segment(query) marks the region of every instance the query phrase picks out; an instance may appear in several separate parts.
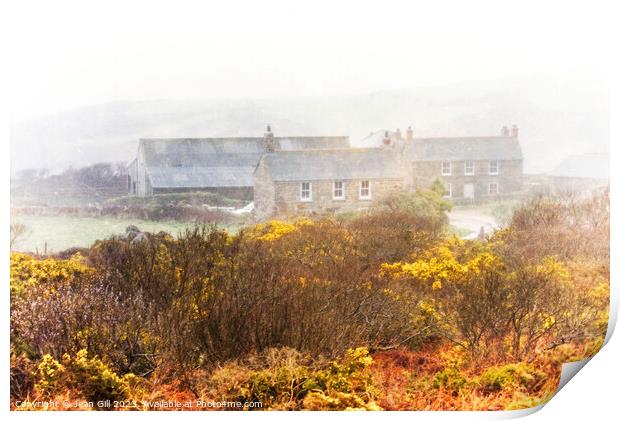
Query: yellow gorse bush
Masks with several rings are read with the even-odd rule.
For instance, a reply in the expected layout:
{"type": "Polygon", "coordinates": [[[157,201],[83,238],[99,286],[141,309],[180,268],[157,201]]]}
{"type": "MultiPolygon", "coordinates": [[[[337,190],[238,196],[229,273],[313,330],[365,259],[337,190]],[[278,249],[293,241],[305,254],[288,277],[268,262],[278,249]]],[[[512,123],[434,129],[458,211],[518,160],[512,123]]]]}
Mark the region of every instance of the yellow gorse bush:
{"type": "Polygon", "coordinates": [[[272,242],[286,235],[295,231],[301,227],[312,224],[311,220],[303,218],[292,222],[285,222],[277,220],[273,220],[262,224],[258,224],[246,233],[250,238],[254,238],[260,241],[272,242]]]}
{"type": "Polygon", "coordinates": [[[569,278],[569,273],[565,265],[558,261],[552,257],[545,257],[542,263],[536,266],[536,273],[540,275],[551,276],[557,277],[560,279],[565,280],[569,278]]]}
{"type": "Polygon", "coordinates": [[[326,362],[311,362],[308,357],[292,349],[270,349],[264,352],[257,361],[261,361],[260,366],[253,369],[246,367],[254,365],[251,359],[247,364],[231,363],[216,369],[211,376],[208,384],[209,388],[206,392],[227,400],[240,400],[246,402],[261,402],[264,409],[355,410],[381,410],[376,401],[378,392],[373,384],[372,374],[369,369],[374,362],[366,347],[349,348],[342,357],[326,362]]]}
{"type": "Polygon", "coordinates": [[[59,382],[60,376],[64,373],[65,369],[63,365],[61,364],[50,355],[46,353],[43,357],[37,368],[36,374],[39,379],[35,386],[35,390],[44,397],[49,397],[60,388],[59,382]]]}
{"type": "Polygon", "coordinates": [[[94,402],[105,400],[122,400],[128,398],[131,385],[137,381],[136,375],[130,373],[123,376],[118,375],[97,356],[90,358],[86,349],[82,349],[73,356],[64,353],[61,363],[48,354],[44,355],[35,373],[38,381],[35,385],[35,391],[45,398],[53,398],[55,394],[60,393],[64,390],[71,390],[87,401],[94,402]]]}
{"type": "Polygon", "coordinates": [[[21,253],[10,253],[10,283],[11,293],[13,297],[21,295],[27,288],[42,284],[56,284],[65,282],[76,276],[80,276],[94,273],[94,270],[87,265],[81,255],[77,254],[68,259],[63,260],[50,258],[42,259],[38,259],[32,256],[21,253]]]}
{"type": "Polygon", "coordinates": [[[313,220],[271,221],[230,234],[214,227],[189,230],[176,237],[151,233],[138,242],[122,236],[100,241],[88,251],[88,265],[79,255],[65,260],[43,259],[20,253],[11,254],[11,322],[11,401],[18,402],[30,397],[56,399],[190,399],[263,402],[263,409],[375,409],[416,408],[468,409],[519,407],[542,399],[553,379],[556,363],[591,356],[603,343],[609,312],[609,260],[603,245],[591,254],[589,239],[602,234],[597,231],[577,238],[570,235],[584,224],[574,224],[570,213],[560,236],[546,229],[547,211],[521,213],[519,223],[484,239],[468,241],[445,237],[441,224],[402,213],[403,207],[356,217],[338,216],[313,220]],[[567,240],[587,243],[575,250],[567,240]],[[410,377],[411,383],[406,395],[402,383],[410,377]]]}
{"type": "Polygon", "coordinates": [[[385,262],[381,267],[381,274],[395,279],[411,279],[430,284],[433,290],[441,289],[445,281],[456,281],[462,276],[468,273],[475,275],[486,269],[503,266],[503,262],[499,256],[487,251],[476,251],[459,259],[452,248],[463,244],[459,241],[450,240],[426,252],[418,259],[410,263],[399,262],[391,264],[385,262]]]}

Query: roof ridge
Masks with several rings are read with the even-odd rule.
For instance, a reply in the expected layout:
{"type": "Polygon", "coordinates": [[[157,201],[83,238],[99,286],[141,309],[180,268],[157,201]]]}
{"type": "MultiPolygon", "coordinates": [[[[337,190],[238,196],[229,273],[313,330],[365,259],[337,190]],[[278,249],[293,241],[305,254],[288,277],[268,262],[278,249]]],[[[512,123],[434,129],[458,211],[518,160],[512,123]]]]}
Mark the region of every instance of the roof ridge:
{"type": "Polygon", "coordinates": [[[288,139],[292,138],[301,139],[325,138],[348,138],[351,136],[347,135],[322,135],[302,136],[293,135],[291,136],[276,136],[273,138],[278,139],[288,139]]]}
{"type": "Polygon", "coordinates": [[[413,141],[420,140],[435,140],[442,139],[449,140],[467,140],[472,139],[470,140],[483,139],[513,139],[518,140],[518,138],[513,136],[506,136],[496,135],[494,136],[490,135],[485,136],[453,136],[431,137],[415,137],[412,139],[413,141]]]}
{"type": "MultiPolygon", "coordinates": [[[[140,141],[172,141],[195,140],[261,140],[265,138],[261,136],[239,136],[237,137],[225,136],[222,137],[179,137],[169,138],[151,137],[139,138],[140,141]]],[[[320,139],[341,138],[339,139],[349,138],[349,135],[318,135],[314,136],[276,136],[273,138],[277,140],[286,139],[320,139]]]]}
{"type": "Polygon", "coordinates": [[[323,152],[346,151],[358,151],[381,150],[387,150],[382,147],[342,147],[340,148],[311,148],[289,149],[279,149],[275,150],[272,154],[282,153],[297,152],[323,152]]]}
{"type": "Polygon", "coordinates": [[[178,137],[176,138],[139,138],[140,141],[172,141],[193,140],[260,140],[264,137],[178,137]]]}

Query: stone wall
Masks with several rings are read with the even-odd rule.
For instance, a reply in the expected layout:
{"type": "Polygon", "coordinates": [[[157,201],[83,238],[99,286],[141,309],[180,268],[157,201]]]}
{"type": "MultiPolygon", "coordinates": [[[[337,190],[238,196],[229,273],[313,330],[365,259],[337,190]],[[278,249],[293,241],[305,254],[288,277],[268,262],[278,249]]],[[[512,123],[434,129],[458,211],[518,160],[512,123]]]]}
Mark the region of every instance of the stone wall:
{"type": "Polygon", "coordinates": [[[136,175],[135,179],[136,183],[136,195],[141,196],[148,196],[152,194],[152,189],[150,185],[149,179],[146,172],[146,165],[145,165],[142,147],[141,145],[137,155],[136,162],[136,175]]]}
{"type": "MultiPolygon", "coordinates": [[[[311,181],[312,201],[300,201],[300,182],[274,182],[275,216],[281,216],[318,213],[338,213],[365,210],[375,201],[390,192],[401,189],[403,185],[403,179],[371,179],[371,198],[360,198],[359,190],[362,179],[344,180],[344,199],[334,199],[333,194],[333,180],[311,181]]],[[[255,196],[258,201],[258,196],[255,190],[255,196]]]]}
{"type": "Polygon", "coordinates": [[[270,170],[263,159],[261,159],[254,174],[254,192],[253,192],[255,208],[255,217],[259,220],[264,220],[274,215],[275,213],[275,187],[271,179],[270,170]]]}
{"type": "Polygon", "coordinates": [[[204,192],[213,193],[226,198],[248,202],[253,200],[253,187],[213,187],[195,188],[152,188],[152,194],[188,193],[193,192],[204,192]]]}
{"type": "Polygon", "coordinates": [[[465,161],[451,161],[451,175],[442,175],[442,161],[424,161],[412,162],[406,174],[412,181],[411,185],[415,188],[426,188],[438,177],[446,183],[450,183],[452,187],[452,198],[457,201],[464,198],[465,184],[473,184],[474,192],[474,200],[485,200],[493,197],[489,193],[489,184],[494,182],[498,184],[498,196],[510,196],[521,192],[523,184],[522,161],[518,160],[508,161],[499,161],[499,175],[489,174],[489,160],[476,160],[474,164],[474,175],[465,175],[465,161]]]}
{"type": "Polygon", "coordinates": [[[128,183],[127,188],[128,194],[132,195],[137,194],[138,170],[137,159],[135,159],[127,166],[128,179],[128,183]]]}

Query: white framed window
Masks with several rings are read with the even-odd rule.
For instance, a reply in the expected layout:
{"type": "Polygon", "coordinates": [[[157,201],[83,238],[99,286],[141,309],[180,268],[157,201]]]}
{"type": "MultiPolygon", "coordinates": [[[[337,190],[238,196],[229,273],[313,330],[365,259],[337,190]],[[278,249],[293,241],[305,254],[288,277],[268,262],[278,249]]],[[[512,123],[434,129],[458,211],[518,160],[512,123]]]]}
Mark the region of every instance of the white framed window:
{"type": "Polygon", "coordinates": [[[447,176],[447,175],[451,175],[452,171],[451,170],[451,162],[449,161],[446,161],[442,162],[442,168],[441,166],[442,175],[447,176]]]}
{"type": "Polygon", "coordinates": [[[451,198],[452,196],[452,183],[446,183],[445,188],[445,193],[443,197],[446,198],[451,198]]]}
{"type": "Polygon", "coordinates": [[[360,182],[359,194],[359,198],[362,199],[370,199],[371,197],[371,184],[369,180],[364,180],[360,182]]]}
{"type": "Polygon", "coordinates": [[[475,171],[475,166],[474,161],[469,160],[464,162],[464,174],[468,176],[474,175],[475,171]]]}
{"type": "Polygon", "coordinates": [[[333,184],[333,199],[336,200],[343,200],[345,199],[345,195],[344,182],[342,181],[334,181],[333,184]]]}
{"type": "Polygon", "coordinates": [[[493,161],[489,161],[489,174],[494,175],[500,174],[499,173],[499,162],[496,160],[491,160],[493,161]]]}
{"type": "Polygon", "coordinates": [[[302,201],[307,202],[312,201],[312,187],[310,182],[304,182],[300,183],[300,201],[302,201]]]}
{"type": "Polygon", "coordinates": [[[493,183],[489,183],[489,195],[496,195],[499,193],[498,184],[497,182],[491,182],[493,183]]]}

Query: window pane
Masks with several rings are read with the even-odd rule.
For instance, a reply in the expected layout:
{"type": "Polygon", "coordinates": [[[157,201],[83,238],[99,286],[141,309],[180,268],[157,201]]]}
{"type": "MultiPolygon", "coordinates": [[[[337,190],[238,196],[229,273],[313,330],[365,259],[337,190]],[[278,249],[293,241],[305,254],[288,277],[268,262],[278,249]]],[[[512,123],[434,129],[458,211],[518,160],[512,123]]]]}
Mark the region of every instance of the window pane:
{"type": "Polygon", "coordinates": [[[311,197],[311,192],[310,183],[308,182],[302,182],[301,184],[301,188],[300,195],[301,199],[310,199],[311,197]]]}
{"type": "Polygon", "coordinates": [[[342,198],[344,195],[344,183],[341,181],[335,181],[334,184],[333,196],[337,198],[342,198]]]}
{"type": "Polygon", "coordinates": [[[370,182],[369,180],[365,180],[360,182],[360,197],[369,197],[370,195],[370,182]]]}

